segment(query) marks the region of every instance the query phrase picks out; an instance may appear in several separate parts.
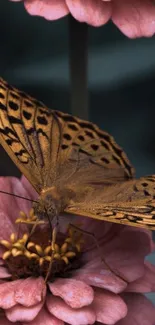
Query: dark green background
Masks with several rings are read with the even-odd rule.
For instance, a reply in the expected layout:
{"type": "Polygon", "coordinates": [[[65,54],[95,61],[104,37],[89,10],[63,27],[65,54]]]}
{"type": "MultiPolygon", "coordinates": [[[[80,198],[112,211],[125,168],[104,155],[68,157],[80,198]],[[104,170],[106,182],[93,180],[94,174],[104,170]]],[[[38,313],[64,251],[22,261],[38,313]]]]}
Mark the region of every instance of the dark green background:
{"type": "MultiPolygon", "coordinates": [[[[135,168],[138,176],[155,173],[155,37],[148,39],[143,38],[134,40],[127,39],[111,22],[100,28],[89,27],[89,92],[90,96],[89,115],[90,120],[96,123],[102,128],[113,134],[118,143],[124,148],[135,168]]],[[[13,3],[6,0],[0,0],[0,75],[10,83],[36,97],[52,108],[68,112],[71,112],[70,101],[68,47],[68,18],[50,22],[38,17],[32,17],[27,14],[25,10],[22,2],[13,3]]],[[[17,169],[1,148],[0,151],[0,175],[17,175],[17,169]]],[[[79,116],[83,115],[79,106],[79,116]]]]}

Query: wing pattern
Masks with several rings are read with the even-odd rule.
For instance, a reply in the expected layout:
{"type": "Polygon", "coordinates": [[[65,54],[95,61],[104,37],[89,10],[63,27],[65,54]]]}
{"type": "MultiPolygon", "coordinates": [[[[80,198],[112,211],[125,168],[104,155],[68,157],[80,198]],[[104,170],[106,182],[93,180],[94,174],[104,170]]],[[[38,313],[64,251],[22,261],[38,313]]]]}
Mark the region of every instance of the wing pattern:
{"type": "Polygon", "coordinates": [[[13,87],[0,78],[0,140],[2,145],[15,163],[21,171],[28,179],[32,184],[39,194],[42,188],[49,187],[58,180],[62,183],[72,175],[78,172],[82,175],[88,173],[88,163],[94,173],[98,165],[99,177],[104,170],[105,179],[107,174],[108,179],[113,177],[116,182],[116,173],[119,178],[131,179],[133,175],[133,169],[122,149],[117,145],[112,137],[107,133],[101,130],[95,125],[72,116],[71,115],[48,109],[45,105],[13,87]]]}

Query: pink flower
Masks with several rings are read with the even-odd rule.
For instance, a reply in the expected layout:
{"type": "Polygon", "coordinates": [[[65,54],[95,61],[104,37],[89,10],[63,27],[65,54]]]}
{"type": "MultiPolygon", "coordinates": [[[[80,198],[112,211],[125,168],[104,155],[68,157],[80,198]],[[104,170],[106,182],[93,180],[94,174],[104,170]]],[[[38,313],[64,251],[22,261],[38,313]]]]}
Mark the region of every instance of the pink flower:
{"type": "MultiPolygon", "coordinates": [[[[49,20],[53,20],[58,19],[70,13],[72,14],[74,18],[81,22],[85,22],[91,25],[96,26],[100,26],[105,24],[111,19],[116,26],[127,36],[131,38],[141,37],[143,36],[148,37],[152,36],[155,32],[155,4],[153,0],[86,0],[23,0],[26,10],[32,15],[36,15],[41,16],[49,20]]],[[[13,1],[23,1],[21,0],[10,0],[13,1]]]]}
{"type": "MultiPolygon", "coordinates": [[[[65,323],[75,325],[93,324],[97,322],[109,325],[115,324],[120,325],[142,324],[153,325],[155,322],[155,308],[152,304],[142,293],[155,291],[155,267],[148,262],[145,262],[145,256],[151,252],[154,246],[151,237],[151,233],[145,230],[103,222],[91,220],[86,218],[76,217],[76,222],[82,222],[82,228],[94,233],[97,237],[101,252],[100,254],[94,245],[91,238],[83,236],[84,242],[81,252],[72,259],[68,265],[64,264],[54,264],[58,267],[52,270],[53,274],[52,282],[50,276],[47,285],[42,275],[44,264],[41,263],[41,257],[37,265],[32,258],[28,260],[24,255],[16,256],[17,248],[13,248],[11,257],[4,258],[8,252],[1,243],[0,248],[0,324],[7,325],[15,324],[16,325],[39,325],[43,324],[50,325],[62,325],[65,323]],[[104,257],[112,271],[104,265],[101,260],[101,255],[104,257]],[[61,277],[62,271],[64,277],[61,277]]],[[[31,206],[30,202],[11,196],[0,194],[0,240],[7,245],[10,241],[10,234],[13,241],[15,236],[11,234],[17,232],[20,239],[30,226],[20,226],[15,221],[21,209],[27,213],[31,206]]],[[[36,199],[36,194],[25,178],[19,179],[12,177],[0,177],[0,189],[32,199],[36,199]]],[[[45,233],[46,227],[39,225],[34,237],[42,246],[45,239],[45,233]]],[[[65,230],[66,223],[65,215],[61,220],[61,225],[65,230]]],[[[33,246],[30,240],[26,247],[33,246]]],[[[22,247],[23,243],[21,240],[19,243],[22,247]]]]}

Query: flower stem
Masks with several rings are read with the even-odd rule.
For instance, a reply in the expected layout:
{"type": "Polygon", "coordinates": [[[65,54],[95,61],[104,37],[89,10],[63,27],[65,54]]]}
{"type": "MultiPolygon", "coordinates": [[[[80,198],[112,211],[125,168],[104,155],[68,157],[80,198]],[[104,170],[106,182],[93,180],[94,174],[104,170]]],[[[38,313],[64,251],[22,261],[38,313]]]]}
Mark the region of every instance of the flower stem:
{"type": "Polygon", "coordinates": [[[70,14],[69,16],[69,54],[70,76],[71,102],[71,113],[74,115],[87,120],[89,119],[88,98],[88,77],[87,73],[88,59],[88,25],[84,23],[77,22],[70,14]]]}

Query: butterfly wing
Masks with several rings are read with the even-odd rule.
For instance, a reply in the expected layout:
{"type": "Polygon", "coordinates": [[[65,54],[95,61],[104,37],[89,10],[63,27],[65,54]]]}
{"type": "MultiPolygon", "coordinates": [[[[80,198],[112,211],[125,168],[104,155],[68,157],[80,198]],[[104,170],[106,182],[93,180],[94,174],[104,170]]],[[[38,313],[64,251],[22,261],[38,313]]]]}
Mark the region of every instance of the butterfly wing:
{"type": "Polygon", "coordinates": [[[8,84],[0,78],[0,142],[11,158],[20,170],[27,178],[39,194],[42,188],[46,187],[49,174],[50,172],[51,182],[54,178],[58,153],[60,144],[60,127],[56,117],[42,104],[24,93],[19,91],[13,87],[8,85],[8,84]]]}
{"type": "Polygon", "coordinates": [[[54,184],[59,187],[65,187],[66,183],[71,188],[74,193],[74,200],[66,207],[66,212],[84,215],[88,217],[126,224],[142,226],[146,226],[153,229],[154,225],[154,176],[152,176],[138,180],[131,180],[135,174],[125,154],[109,134],[99,129],[96,125],[79,119],[68,114],[50,110],[43,104],[39,102],[22,92],[9,85],[0,78],[0,141],[2,145],[17,166],[35,188],[38,193],[43,189],[54,184]]]}
{"type": "Polygon", "coordinates": [[[65,184],[66,181],[75,185],[75,183],[88,183],[89,180],[94,183],[100,180],[105,183],[109,183],[113,182],[122,181],[125,179],[131,179],[134,175],[134,171],[130,163],[122,149],[117,145],[112,136],[98,128],[95,124],[84,121],[76,117],[70,115],[54,111],[62,128],[62,137],[57,164],[57,184],[65,184]]]}
{"type": "Polygon", "coordinates": [[[0,78],[0,141],[2,145],[17,166],[35,188],[38,193],[44,188],[52,186],[54,184],[61,188],[66,182],[71,183],[82,182],[86,179],[95,182],[101,180],[101,175],[105,183],[121,181],[125,179],[130,179],[133,175],[133,170],[123,150],[117,145],[112,137],[107,133],[99,129],[96,125],[79,119],[70,115],[56,111],[50,110],[41,103],[22,92],[11,86],[0,78]]]}
{"type": "Polygon", "coordinates": [[[150,175],[152,176],[143,177],[137,180],[131,180],[120,183],[114,184],[101,189],[97,186],[90,186],[89,190],[87,191],[87,195],[83,195],[80,202],[76,202],[76,199],[72,201],[65,211],[68,213],[76,214],[96,219],[108,221],[116,223],[124,224],[132,226],[142,227],[150,229],[155,229],[155,175],[150,175]]]}

